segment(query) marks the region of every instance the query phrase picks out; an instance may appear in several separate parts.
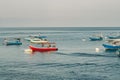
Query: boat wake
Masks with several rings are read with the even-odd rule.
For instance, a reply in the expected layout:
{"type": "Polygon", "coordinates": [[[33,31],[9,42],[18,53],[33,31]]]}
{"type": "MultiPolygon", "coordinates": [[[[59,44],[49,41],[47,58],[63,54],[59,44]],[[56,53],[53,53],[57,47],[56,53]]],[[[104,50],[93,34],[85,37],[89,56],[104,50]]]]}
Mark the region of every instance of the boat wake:
{"type": "Polygon", "coordinates": [[[84,53],[73,53],[69,54],[63,53],[57,53],[55,54],[62,55],[70,56],[83,57],[116,57],[116,55],[104,54],[96,54],[84,53]]]}

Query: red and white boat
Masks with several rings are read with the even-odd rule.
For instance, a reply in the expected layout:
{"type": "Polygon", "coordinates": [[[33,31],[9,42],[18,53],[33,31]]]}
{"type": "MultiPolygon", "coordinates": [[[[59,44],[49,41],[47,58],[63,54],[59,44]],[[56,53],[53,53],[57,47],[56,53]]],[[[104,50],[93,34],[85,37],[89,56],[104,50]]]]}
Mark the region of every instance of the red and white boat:
{"type": "Polygon", "coordinates": [[[46,52],[53,51],[57,51],[59,49],[55,47],[40,47],[42,48],[35,47],[30,45],[29,47],[34,53],[35,51],[42,52],[46,52]]]}

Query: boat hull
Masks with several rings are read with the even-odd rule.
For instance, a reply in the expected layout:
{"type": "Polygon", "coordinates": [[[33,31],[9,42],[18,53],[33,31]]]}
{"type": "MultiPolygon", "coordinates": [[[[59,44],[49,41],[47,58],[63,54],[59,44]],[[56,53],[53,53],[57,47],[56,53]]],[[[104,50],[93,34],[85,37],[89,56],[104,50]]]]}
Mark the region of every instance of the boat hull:
{"type": "Polygon", "coordinates": [[[101,37],[90,37],[88,38],[92,41],[99,41],[104,39],[101,37]]]}
{"type": "Polygon", "coordinates": [[[120,49],[120,46],[119,45],[115,45],[103,44],[103,45],[105,49],[116,50],[120,49]]]}
{"type": "Polygon", "coordinates": [[[22,42],[6,42],[6,45],[22,45],[22,42]]]}
{"type": "Polygon", "coordinates": [[[57,48],[52,47],[46,48],[42,47],[42,48],[35,47],[33,46],[29,46],[30,50],[31,48],[34,53],[35,51],[42,52],[46,52],[53,51],[57,51],[59,49],[57,48]]]}
{"type": "Polygon", "coordinates": [[[108,36],[109,39],[120,39],[120,36],[108,36]]]}

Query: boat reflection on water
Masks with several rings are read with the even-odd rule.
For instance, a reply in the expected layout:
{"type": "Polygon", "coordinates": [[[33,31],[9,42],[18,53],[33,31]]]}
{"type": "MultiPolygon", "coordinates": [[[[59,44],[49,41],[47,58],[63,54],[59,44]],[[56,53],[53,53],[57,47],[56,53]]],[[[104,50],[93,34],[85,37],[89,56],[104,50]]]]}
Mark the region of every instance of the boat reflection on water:
{"type": "Polygon", "coordinates": [[[116,52],[116,53],[118,56],[119,58],[120,56],[120,50],[119,48],[116,52]]]}
{"type": "Polygon", "coordinates": [[[112,53],[117,51],[117,49],[105,49],[105,53],[106,52],[112,53]]]}
{"type": "Polygon", "coordinates": [[[114,56],[114,54],[118,56],[119,58],[120,56],[120,51],[118,50],[110,49],[106,49],[105,52],[108,53],[113,54],[114,56]]]}

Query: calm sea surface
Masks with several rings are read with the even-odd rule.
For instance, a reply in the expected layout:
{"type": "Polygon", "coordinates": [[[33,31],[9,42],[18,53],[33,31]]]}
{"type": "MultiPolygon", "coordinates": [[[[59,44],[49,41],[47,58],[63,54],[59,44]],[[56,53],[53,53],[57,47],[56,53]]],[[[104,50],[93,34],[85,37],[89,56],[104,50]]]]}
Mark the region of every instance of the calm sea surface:
{"type": "Polygon", "coordinates": [[[105,41],[106,36],[111,35],[115,35],[119,33],[120,31],[120,27],[113,27],[109,28],[105,27],[93,28],[77,28],[73,27],[65,28],[67,27],[57,28],[50,27],[48,28],[36,28],[32,27],[34,28],[0,28],[0,80],[120,80],[120,57],[117,56],[116,52],[112,51],[105,51],[104,47],[101,45],[106,42],[105,41]],[[44,36],[47,36],[47,39],[52,42],[56,42],[59,50],[57,52],[47,53],[39,53],[37,52],[33,55],[28,54],[23,51],[26,49],[28,49],[28,47],[31,43],[25,40],[24,38],[28,37],[30,35],[38,35],[39,33],[44,36]],[[2,44],[4,38],[14,38],[16,37],[20,37],[23,44],[24,45],[18,46],[6,46],[2,44]],[[96,34],[100,34],[101,32],[105,38],[101,41],[91,41],[89,40],[89,36],[96,34]],[[95,48],[99,48],[99,51],[96,52],[95,48]]]}

